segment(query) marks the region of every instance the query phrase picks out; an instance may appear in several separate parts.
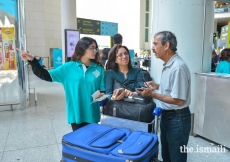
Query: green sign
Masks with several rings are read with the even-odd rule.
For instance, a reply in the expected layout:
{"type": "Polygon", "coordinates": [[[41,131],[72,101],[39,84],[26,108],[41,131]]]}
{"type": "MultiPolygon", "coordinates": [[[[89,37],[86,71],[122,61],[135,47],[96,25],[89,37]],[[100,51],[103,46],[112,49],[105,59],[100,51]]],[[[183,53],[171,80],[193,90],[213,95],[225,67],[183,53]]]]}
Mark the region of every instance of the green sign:
{"type": "Polygon", "coordinates": [[[77,18],[77,27],[81,34],[89,34],[96,35],[100,35],[100,21],[87,19],[79,18],[77,18]]]}
{"type": "Polygon", "coordinates": [[[221,35],[220,39],[221,41],[221,45],[226,48],[230,47],[229,37],[229,33],[230,29],[229,31],[229,25],[225,25],[227,26],[223,26],[221,29],[221,35]]]}

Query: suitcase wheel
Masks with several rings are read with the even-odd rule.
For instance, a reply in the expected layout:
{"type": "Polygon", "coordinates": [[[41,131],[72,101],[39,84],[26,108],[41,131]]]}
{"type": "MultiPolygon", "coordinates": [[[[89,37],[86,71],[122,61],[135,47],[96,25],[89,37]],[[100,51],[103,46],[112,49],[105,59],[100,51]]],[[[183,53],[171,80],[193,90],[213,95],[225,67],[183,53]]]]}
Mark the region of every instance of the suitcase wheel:
{"type": "Polygon", "coordinates": [[[159,160],[158,159],[157,155],[158,155],[157,153],[153,158],[152,156],[151,162],[163,162],[159,160]]]}

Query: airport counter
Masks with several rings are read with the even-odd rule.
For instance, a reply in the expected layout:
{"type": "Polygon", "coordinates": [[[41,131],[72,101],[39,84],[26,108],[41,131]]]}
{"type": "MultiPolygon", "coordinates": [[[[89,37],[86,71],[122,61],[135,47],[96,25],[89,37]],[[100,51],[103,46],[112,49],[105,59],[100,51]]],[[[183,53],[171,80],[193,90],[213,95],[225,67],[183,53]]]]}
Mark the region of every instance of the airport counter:
{"type": "Polygon", "coordinates": [[[196,89],[194,113],[194,124],[193,133],[199,135],[226,147],[230,148],[230,109],[230,74],[216,73],[196,73],[196,89]]]}

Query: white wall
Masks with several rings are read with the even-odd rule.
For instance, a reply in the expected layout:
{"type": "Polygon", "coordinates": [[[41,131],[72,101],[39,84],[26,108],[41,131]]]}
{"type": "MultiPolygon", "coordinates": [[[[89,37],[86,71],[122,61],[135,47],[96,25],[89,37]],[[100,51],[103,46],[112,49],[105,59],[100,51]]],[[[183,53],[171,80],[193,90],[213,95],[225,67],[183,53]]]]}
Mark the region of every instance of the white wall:
{"type": "Polygon", "coordinates": [[[118,23],[118,31],[123,37],[123,44],[127,46],[129,49],[133,49],[138,52],[139,52],[139,43],[140,35],[139,37],[140,21],[140,1],[143,1],[141,0],[76,0],[77,2],[77,17],[96,20],[105,21],[118,23]]]}
{"type": "MultiPolygon", "coordinates": [[[[141,0],[140,7],[140,25],[139,23],[140,27],[140,34],[139,32],[140,36],[139,42],[140,44],[140,49],[145,49],[145,22],[146,6],[146,0],[141,0]]],[[[151,24],[151,22],[148,23],[151,24]]]]}
{"type": "MultiPolygon", "coordinates": [[[[61,48],[61,13],[60,0],[25,0],[25,5],[26,27],[27,49],[32,55],[39,56],[45,57],[50,56],[50,48],[61,48]]],[[[47,65],[47,60],[45,59],[43,64],[47,65]]]]}

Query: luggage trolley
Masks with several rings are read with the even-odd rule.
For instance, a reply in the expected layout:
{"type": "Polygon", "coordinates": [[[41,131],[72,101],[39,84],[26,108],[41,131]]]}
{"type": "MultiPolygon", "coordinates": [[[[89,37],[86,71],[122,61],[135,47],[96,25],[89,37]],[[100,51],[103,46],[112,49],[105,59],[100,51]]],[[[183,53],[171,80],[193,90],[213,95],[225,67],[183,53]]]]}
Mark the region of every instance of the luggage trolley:
{"type": "MultiPolygon", "coordinates": [[[[127,137],[127,142],[129,138],[129,150],[138,150],[141,148],[136,147],[135,142],[137,142],[137,139],[132,139],[131,146],[130,145],[130,138],[131,134],[140,133],[144,135],[152,136],[153,139],[152,144],[148,145],[142,149],[142,154],[148,150],[153,150],[140,157],[142,158],[140,159],[148,157],[149,160],[143,160],[146,162],[159,162],[158,157],[158,144],[159,144],[157,135],[158,129],[158,125],[159,117],[162,112],[161,108],[156,107],[152,114],[156,117],[151,123],[147,123],[125,119],[115,117],[102,114],[101,119],[101,124],[91,124],[87,126],[81,128],[75,131],[63,136],[62,146],[62,154],[63,154],[61,162],[88,162],[92,161],[92,156],[94,156],[94,161],[100,161],[104,158],[111,158],[110,161],[121,161],[122,156],[129,156],[129,154],[123,154],[122,150],[117,150],[118,152],[115,151],[115,156],[110,154],[106,156],[104,153],[100,153],[101,146],[93,147],[94,150],[90,150],[91,148],[87,149],[88,145],[84,143],[88,143],[87,140],[91,141],[91,139],[86,139],[91,137],[92,134],[92,140],[96,140],[95,143],[97,145],[103,143],[102,146],[105,143],[100,141],[108,141],[108,137],[110,142],[116,138],[119,134],[119,132],[124,131],[127,137]],[[112,133],[107,135],[109,129],[114,129],[116,133],[112,133]],[[87,137],[80,135],[85,133],[87,137]],[[103,131],[100,129],[108,129],[103,131]],[[81,138],[83,140],[75,140],[81,138]],[[68,142],[64,141],[68,138],[68,142]],[[98,136],[93,136],[98,133],[98,136]],[[80,145],[76,145],[77,142],[80,145]],[[80,146],[83,144],[83,147],[80,146]]],[[[127,144],[125,137],[123,135],[122,140],[116,140],[116,145],[120,147],[127,144]],[[119,141],[122,142],[119,145],[119,141]]],[[[124,160],[124,162],[134,162],[137,160],[129,160],[124,160]]],[[[143,140],[143,144],[147,142],[146,140],[143,140]]],[[[138,144],[142,145],[142,142],[138,142],[138,144]]],[[[146,139],[145,136],[141,138],[146,139]]],[[[143,161],[139,159],[138,161],[143,161]]]]}
{"type": "MultiPolygon", "coordinates": [[[[108,125],[120,128],[127,128],[131,130],[132,131],[141,131],[146,132],[153,133],[157,135],[158,135],[159,127],[159,118],[163,111],[163,109],[159,107],[156,107],[152,113],[153,116],[155,116],[154,120],[150,123],[148,123],[137,121],[130,120],[116,117],[112,116],[110,116],[103,114],[101,116],[101,124],[106,125],[108,125]]],[[[151,162],[159,162],[158,157],[158,153],[153,157],[151,162]]],[[[102,106],[101,104],[100,106],[102,106]]]]}

